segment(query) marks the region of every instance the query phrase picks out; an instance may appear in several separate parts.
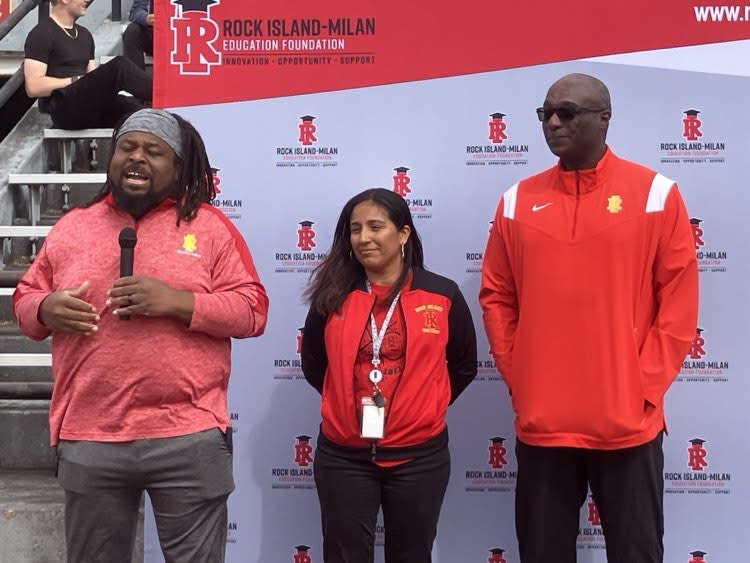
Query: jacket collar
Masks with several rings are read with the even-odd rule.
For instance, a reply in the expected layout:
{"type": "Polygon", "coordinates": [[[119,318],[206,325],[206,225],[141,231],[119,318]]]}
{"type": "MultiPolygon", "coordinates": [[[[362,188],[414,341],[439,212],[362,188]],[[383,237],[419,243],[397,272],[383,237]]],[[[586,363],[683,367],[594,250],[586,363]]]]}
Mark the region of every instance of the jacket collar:
{"type": "Polygon", "coordinates": [[[594,168],[570,171],[563,169],[560,161],[558,161],[555,171],[559,180],[558,183],[563,192],[572,195],[582,195],[593,191],[601,186],[605,180],[609,167],[610,162],[616,158],[607,145],[605,152],[602,157],[594,168]]]}
{"type": "MultiPolygon", "coordinates": [[[[414,266],[412,268],[412,277],[411,282],[409,285],[409,290],[416,289],[422,287],[422,281],[425,275],[425,271],[421,268],[414,266]]],[[[355,287],[356,290],[360,290],[367,293],[366,278],[363,277],[361,280],[359,280],[355,287]]]]}
{"type": "MultiPolygon", "coordinates": [[[[167,197],[154,207],[145,213],[140,219],[142,219],[152,213],[163,210],[173,208],[177,205],[177,200],[171,197],[167,197]]],[[[114,199],[112,192],[109,192],[103,199],[104,203],[119,213],[124,214],[128,213],[119,207],[114,199]]]]}

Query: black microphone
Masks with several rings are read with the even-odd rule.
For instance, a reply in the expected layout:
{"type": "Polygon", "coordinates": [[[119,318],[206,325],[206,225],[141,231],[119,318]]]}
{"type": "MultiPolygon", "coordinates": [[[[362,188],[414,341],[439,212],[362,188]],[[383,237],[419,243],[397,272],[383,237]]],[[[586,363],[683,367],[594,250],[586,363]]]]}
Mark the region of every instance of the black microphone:
{"type": "MultiPolygon", "coordinates": [[[[119,244],[121,249],[120,260],[120,277],[128,276],[132,276],[133,272],[134,252],[134,248],[137,242],[137,237],[134,229],[130,227],[124,227],[119,234],[119,244]]],[[[130,320],[130,315],[119,315],[119,320],[130,320]]]]}

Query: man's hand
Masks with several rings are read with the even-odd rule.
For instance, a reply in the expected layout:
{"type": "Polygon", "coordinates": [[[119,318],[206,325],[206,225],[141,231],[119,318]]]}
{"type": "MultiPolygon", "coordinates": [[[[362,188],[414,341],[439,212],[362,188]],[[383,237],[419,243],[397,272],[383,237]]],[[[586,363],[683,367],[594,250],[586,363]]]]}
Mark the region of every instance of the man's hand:
{"type": "Polygon", "coordinates": [[[53,332],[58,332],[82,335],[90,335],[98,329],[97,324],[100,319],[94,306],[83,299],[90,285],[86,280],[79,287],[52,292],[41,303],[38,314],[40,322],[53,332]]]}
{"type": "Polygon", "coordinates": [[[192,292],[179,290],[173,288],[156,279],[145,276],[126,276],[116,280],[108,293],[107,305],[114,308],[113,314],[118,315],[134,314],[148,316],[163,316],[176,318],[188,326],[192,318],[194,300],[192,292]]]}
{"type": "Polygon", "coordinates": [[[153,13],[146,15],[146,24],[149,26],[153,26],[154,19],[154,15],[153,13]]]}

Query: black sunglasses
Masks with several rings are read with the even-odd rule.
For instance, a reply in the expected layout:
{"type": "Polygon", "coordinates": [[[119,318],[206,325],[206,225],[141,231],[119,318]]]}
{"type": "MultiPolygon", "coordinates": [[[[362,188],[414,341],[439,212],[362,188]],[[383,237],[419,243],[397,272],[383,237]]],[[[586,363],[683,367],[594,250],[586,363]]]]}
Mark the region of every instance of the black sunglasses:
{"type": "Polygon", "coordinates": [[[565,122],[573,120],[579,114],[591,112],[599,112],[606,111],[607,108],[593,109],[595,108],[587,108],[575,105],[563,105],[565,106],[551,107],[540,107],[536,109],[538,119],[542,122],[548,121],[553,115],[557,115],[560,120],[565,122]]]}

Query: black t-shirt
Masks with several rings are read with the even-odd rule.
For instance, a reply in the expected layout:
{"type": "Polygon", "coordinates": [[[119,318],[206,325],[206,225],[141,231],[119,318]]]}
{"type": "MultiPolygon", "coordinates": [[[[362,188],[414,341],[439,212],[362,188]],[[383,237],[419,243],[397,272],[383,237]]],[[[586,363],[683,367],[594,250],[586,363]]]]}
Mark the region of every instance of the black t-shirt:
{"type": "MultiPolygon", "coordinates": [[[[68,30],[69,36],[53,19],[49,18],[42,21],[29,32],[25,44],[25,58],[36,60],[47,64],[46,75],[51,77],[66,78],[85,74],[89,61],[94,59],[95,47],[92,35],[86,28],[75,24],[73,28],[68,30]]],[[[47,100],[43,98],[40,102],[40,110],[45,111],[47,104],[47,100]]]]}

